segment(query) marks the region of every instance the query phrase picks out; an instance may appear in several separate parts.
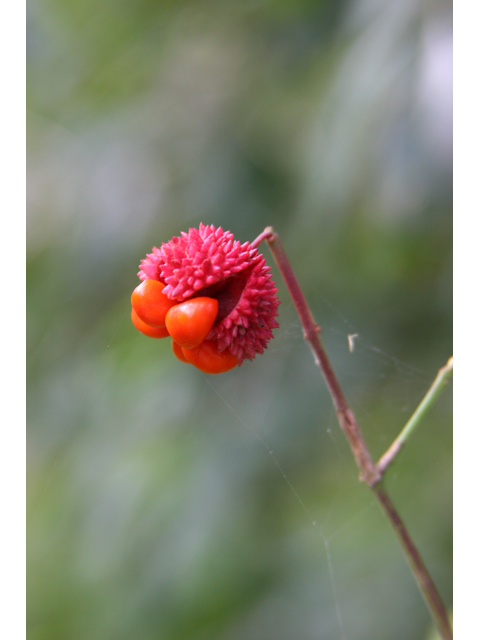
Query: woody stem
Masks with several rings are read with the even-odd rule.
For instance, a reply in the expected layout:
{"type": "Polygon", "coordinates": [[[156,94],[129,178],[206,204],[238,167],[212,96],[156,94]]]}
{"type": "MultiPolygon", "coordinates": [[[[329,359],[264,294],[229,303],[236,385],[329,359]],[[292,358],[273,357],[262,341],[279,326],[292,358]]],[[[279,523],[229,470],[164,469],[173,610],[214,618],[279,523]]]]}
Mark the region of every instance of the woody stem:
{"type": "Polygon", "coordinates": [[[316,362],[322,372],[336,410],[339,423],[347,438],[357,465],[360,470],[360,478],[371,488],[383,511],[399,539],[418,586],[429,608],[443,640],[450,640],[453,636],[447,612],[430,575],[404,524],[381,483],[383,469],[374,464],[353,413],[349,406],[331,365],[320,338],[321,329],[315,322],[307,302],[286,255],[278,236],[271,227],[267,227],[251,244],[255,248],[265,239],[289,291],[302,325],[305,339],[311,347],[316,362]]]}

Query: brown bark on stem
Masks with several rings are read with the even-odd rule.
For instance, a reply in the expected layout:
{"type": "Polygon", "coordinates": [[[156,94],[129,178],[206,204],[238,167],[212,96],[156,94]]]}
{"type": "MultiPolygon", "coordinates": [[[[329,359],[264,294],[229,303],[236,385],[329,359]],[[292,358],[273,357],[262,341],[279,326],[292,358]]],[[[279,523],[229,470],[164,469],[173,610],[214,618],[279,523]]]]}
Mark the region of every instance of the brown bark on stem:
{"type": "Polygon", "coordinates": [[[303,293],[287,258],[277,234],[269,227],[252,243],[256,247],[260,241],[265,239],[286,284],[297,311],[303,327],[305,340],[309,343],[314,355],[315,360],[322,372],[334,403],[340,425],[348,440],[356,462],[360,470],[361,479],[371,486],[378,482],[381,477],[373,462],[353,413],[350,409],[320,339],[320,328],[315,322],[303,293]]]}
{"type": "Polygon", "coordinates": [[[376,496],[378,501],[398,538],[423,596],[441,635],[442,639],[447,640],[451,640],[453,635],[450,623],[445,607],[424,563],[405,526],[384,488],[381,483],[371,488],[376,496]]]}
{"type": "Polygon", "coordinates": [[[257,247],[264,239],[270,249],[288,289],[300,319],[304,332],[304,338],[310,345],[316,362],[322,372],[336,409],[339,423],[347,438],[356,462],[360,470],[360,477],[373,491],[383,511],[399,539],[414,576],[436,624],[443,640],[451,640],[453,636],[447,613],[444,605],[420,555],[398,513],[381,483],[383,469],[374,464],[354,415],[347,402],[320,339],[320,328],[315,322],[308,305],[277,235],[270,226],[252,242],[252,246],[257,247]]]}

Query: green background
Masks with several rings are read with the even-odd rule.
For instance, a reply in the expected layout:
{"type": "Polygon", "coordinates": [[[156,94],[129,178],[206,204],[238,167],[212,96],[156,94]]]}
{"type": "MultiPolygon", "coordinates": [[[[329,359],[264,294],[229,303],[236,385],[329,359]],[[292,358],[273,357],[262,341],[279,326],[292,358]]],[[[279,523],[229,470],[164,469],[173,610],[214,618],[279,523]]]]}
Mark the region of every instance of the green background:
{"type": "MultiPolygon", "coordinates": [[[[168,341],[147,339],[131,326],[129,300],[140,260],[153,247],[202,222],[231,230],[239,241],[253,240],[268,224],[277,230],[322,331],[325,345],[374,457],[379,458],[403,426],[452,350],[451,271],[451,3],[415,0],[271,1],[35,0],[27,4],[28,315],[27,588],[29,640],[196,640],[425,639],[431,621],[392,532],[359,475],[283,283],[272,265],[280,296],[280,327],[263,355],[226,374],[210,377],[174,359],[168,341]],[[348,335],[358,333],[353,353],[348,350],[348,335]]],[[[449,607],[452,599],[452,409],[450,388],[414,435],[388,474],[387,486],[449,607]]]]}

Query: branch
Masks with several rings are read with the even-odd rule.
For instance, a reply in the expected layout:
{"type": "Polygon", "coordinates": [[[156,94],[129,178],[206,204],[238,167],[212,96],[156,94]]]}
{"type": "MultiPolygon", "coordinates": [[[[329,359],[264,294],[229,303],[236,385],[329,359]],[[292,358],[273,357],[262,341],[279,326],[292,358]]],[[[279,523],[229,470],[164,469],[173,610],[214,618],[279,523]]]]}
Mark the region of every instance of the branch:
{"type": "Polygon", "coordinates": [[[451,357],[445,366],[440,369],[435,379],[430,388],[417,408],[405,426],[389,448],[380,459],[376,466],[382,476],[386,469],[396,456],[405,443],[408,438],[429,410],[437,400],[447,385],[453,374],[453,357],[451,357]]]}
{"type": "MultiPolygon", "coordinates": [[[[321,328],[315,323],[312,314],[277,235],[270,226],[251,243],[254,249],[265,239],[289,291],[303,327],[305,340],[309,343],[314,355],[315,361],[321,370],[335,406],[339,423],[347,438],[356,462],[360,470],[360,477],[372,490],[386,516],[399,539],[414,576],[443,640],[451,640],[453,636],[445,607],[421,557],[412,540],[404,524],[380,481],[383,471],[394,456],[396,451],[384,467],[374,464],[353,413],[346,400],[320,339],[321,328]]],[[[436,390],[433,399],[428,401],[425,408],[422,403],[395,442],[400,441],[399,449],[441,391],[436,390]]],[[[441,390],[442,385],[439,381],[438,386],[441,390]]]]}
{"type": "Polygon", "coordinates": [[[361,479],[371,487],[381,479],[365,443],[353,413],[350,409],[320,339],[320,328],[315,322],[308,305],[281,244],[278,236],[271,227],[267,227],[264,232],[251,244],[256,247],[262,240],[266,240],[289,291],[303,327],[305,340],[308,341],[313,352],[316,363],[321,369],[336,409],[339,423],[347,438],[360,471],[361,479]]]}
{"type": "Polygon", "coordinates": [[[441,637],[444,640],[453,640],[453,635],[449,618],[446,609],[425,565],[404,524],[381,483],[372,488],[383,511],[390,523],[399,540],[421,592],[435,622],[441,637]]]}

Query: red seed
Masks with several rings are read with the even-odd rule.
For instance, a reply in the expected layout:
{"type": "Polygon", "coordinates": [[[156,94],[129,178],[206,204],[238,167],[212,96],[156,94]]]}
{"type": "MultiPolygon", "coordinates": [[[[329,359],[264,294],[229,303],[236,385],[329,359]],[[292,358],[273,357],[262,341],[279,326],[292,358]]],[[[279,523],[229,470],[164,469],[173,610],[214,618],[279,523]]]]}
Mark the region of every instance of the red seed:
{"type": "Polygon", "coordinates": [[[218,302],[216,299],[207,297],[197,297],[175,305],[167,313],[165,319],[166,326],[173,340],[182,347],[189,349],[197,347],[203,342],[210,331],[215,321],[218,311],[218,302]]]}
{"type": "Polygon", "coordinates": [[[227,350],[219,353],[214,342],[209,341],[205,341],[197,347],[192,349],[183,348],[183,354],[188,362],[189,362],[202,371],[209,374],[217,374],[225,372],[235,367],[238,363],[238,359],[227,350]]]}
{"type": "Polygon", "coordinates": [[[162,292],[166,285],[156,280],[147,279],[137,286],[133,292],[131,298],[132,305],[138,317],[145,323],[153,327],[165,327],[165,317],[169,309],[178,303],[171,300],[166,296],[162,292]]]}
{"type": "Polygon", "coordinates": [[[149,337],[156,338],[164,338],[169,336],[168,330],[164,327],[155,327],[147,324],[140,319],[134,309],[132,308],[131,314],[131,318],[134,325],[140,332],[149,337]]]}
{"type": "Polygon", "coordinates": [[[189,362],[185,357],[183,353],[182,347],[172,340],[172,350],[175,356],[181,361],[185,363],[189,363],[189,362]]]}

